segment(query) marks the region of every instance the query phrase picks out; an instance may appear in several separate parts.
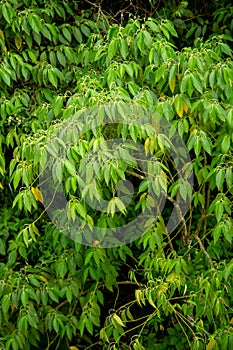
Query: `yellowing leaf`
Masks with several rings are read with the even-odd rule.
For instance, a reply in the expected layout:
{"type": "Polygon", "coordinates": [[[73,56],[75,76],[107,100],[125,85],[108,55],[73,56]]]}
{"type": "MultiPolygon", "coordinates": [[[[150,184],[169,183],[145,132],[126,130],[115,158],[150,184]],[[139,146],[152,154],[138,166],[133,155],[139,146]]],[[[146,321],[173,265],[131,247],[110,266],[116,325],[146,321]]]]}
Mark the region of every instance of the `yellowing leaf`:
{"type": "Polygon", "coordinates": [[[0,30],[0,37],[1,37],[4,42],[5,40],[4,34],[2,30],[0,30]]]}
{"type": "Polygon", "coordinates": [[[150,139],[148,136],[147,138],[144,145],[146,156],[149,152],[150,139]]]}
{"type": "Polygon", "coordinates": [[[182,78],[182,73],[181,73],[177,74],[178,81],[179,80],[182,78]]]}
{"type": "Polygon", "coordinates": [[[125,327],[124,323],[123,322],[120,317],[116,314],[114,312],[113,318],[120,326],[125,327]]]}
{"type": "Polygon", "coordinates": [[[176,112],[181,119],[183,116],[183,109],[182,104],[179,109],[177,104],[175,104],[175,108],[176,112]]]}
{"type": "Polygon", "coordinates": [[[0,182],[0,188],[3,189],[5,188],[3,186],[0,182]]]}
{"type": "Polygon", "coordinates": [[[16,34],[15,39],[15,44],[18,50],[21,48],[22,44],[22,37],[20,35],[16,34]]]}
{"type": "Polygon", "coordinates": [[[10,303],[11,311],[14,312],[15,308],[15,307],[12,301],[10,301],[10,303]]]}
{"type": "Polygon", "coordinates": [[[194,128],[195,129],[191,130],[190,135],[193,135],[198,133],[198,129],[194,128]]]}
{"type": "Polygon", "coordinates": [[[175,97],[174,101],[174,105],[176,112],[181,119],[183,116],[183,111],[184,111],[183,107],[182,103],[183,104],[182,96],[181,94],[177,94],[175,97]]]}
{"type": "Polygon", "coordinates": [[[149,292],[148,299],[148,301],[156,310],[157,308],[154,302],[150,293],[149,292]]]}
{"type": "Polygon", "coordinates": [[[213,339],[207,344],[206,349],[207,350],[212,350],[215,344],[215,340],[213,339]]]}
{"type": "Polygon", "coordinates": [[[2,40],[4,44],[4,49],[3,47],[4,52],[7,52],[7,49],[5,45],[5,38],[4,34],[2,30],[0,30],[0,37],[2,40]]]}
{"type": "Polygon", "coordinates": [[[43,205],[43,197],[41,192],[38,188],[32,187],[31,186],[31,190],[36,200],[42,203],[43,205]]]}
{"type": "Polygon", "coordinates": [[[142,194],[140,197],[139,201],[142,201],[147,195],[147,193],[145,192],[143,193],[142,194]]]}
{"type": "Polygon", "coordinates": [[[183,110],[187,113],[187,112],[189,108],[182,100],[182,106],[183,110]]]}
{"type": "Polygon", "coordinates": [[[135,296],[138,303],[142,308],[141,300],[141,296],[140,298],[141,294],[140,296],[141,293],[139,289],[138,289],[136,290],[135,291],[135,296]]]}
{"type": "Polygon", "coordinates": [[[172,93],[174,93],[175,87],[175,79],[173,79],[173,80],[169,82],[169,86],[172,93]]]}
{"type": "Polygon", "coordinates": [[[141,68],[139,71],[139,78],[142,79],[143,75],[143,70],[141,68]]]}
{"type": "Polygon", "coordinates": [[[164,328],[162,324],[161,323],[159,327],[161,331],[164,331],[164,328]]]}
{"type": "Polygon", "coordinates": [[[70,346],[69,349],[72,350],[80,350],[75,346],[70,346]]]}
{"type": "Polygon", "coordinates": [[[173,272],[167,276],[166,281],[168,282],[172,282],[178,279],[179,277],[179,275],[177,273],[173,272]]]}
{"type": "Polygon", "coordinates": [[[48,281],[43,275],[39,275],[40,279],[47,284],[48,282],[48,281]]]}

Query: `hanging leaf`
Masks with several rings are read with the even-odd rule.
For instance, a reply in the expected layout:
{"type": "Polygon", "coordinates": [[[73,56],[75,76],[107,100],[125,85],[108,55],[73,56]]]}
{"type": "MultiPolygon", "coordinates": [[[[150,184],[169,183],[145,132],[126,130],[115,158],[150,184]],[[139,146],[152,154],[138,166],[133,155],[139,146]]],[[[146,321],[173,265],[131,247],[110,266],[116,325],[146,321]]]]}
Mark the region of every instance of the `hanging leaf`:
{"type": "Polygon", "coordinates": [[[18,50],[21,48],[22,44],[22,37],[18,34],[16,34],[15,39],[15,44],[18,50]]]}
{"type": "Polygon", "coordinates": [[[170,89],[172,93],[174,93],[175,87],[175,79],[171,81],[170,80],[169,85],[170,89]]]}
{"type": "Polygon", "coordinates": [[[113,317],[113,318],[120,326],[125,327],[125,326],[120,317],[115,313],[114,313],[112,317],[113,317]]]}
{"type": "Polygon", "coordinates": [[[108,56],[111,61],[112,59],[116,54],[116,50],[117,50],[118,43],[116,39],[113,39],[110,43],[108,49],[108,56]]]}
{"type": "Polygon", "coordinates": [[[91,34],[91,32],[89,28],[88,27],[88,26],[82,24],[80,28],[83,33],[86,37],[89,37],[91,34]]]}
{"type": "Polygon", "coordinates": [[[183,105],[182,96],[180,95],[176,95],[174,103],[174,105],[176,112],[181,119],[183,116],[183,105]]]}
{"type": "Polygon", "coordinates": [[[38,187],[31,187],[31,190],[36,200],[37,201],[41,202],[43,205],[43,196],[41,192],[38,187]]]}

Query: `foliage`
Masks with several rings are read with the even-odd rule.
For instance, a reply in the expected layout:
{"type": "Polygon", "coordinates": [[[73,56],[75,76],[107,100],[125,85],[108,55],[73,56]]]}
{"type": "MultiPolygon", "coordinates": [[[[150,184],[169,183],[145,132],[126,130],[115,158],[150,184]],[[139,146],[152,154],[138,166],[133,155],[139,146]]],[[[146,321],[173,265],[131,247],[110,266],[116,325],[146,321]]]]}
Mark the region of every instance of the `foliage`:
{"type": "MultiPolygon", "coordinates": [[[[113,20],[100,5],[71,1],[11,1],[0,3],[0,40],[1,54],[0,77],[1,81],[0,162],[1,219],[0,226],[0,349],[7,349],[120,349],[231,349],[233,342],[232,238],[233,234],[232,206],[233,198],[232,178],[233,106],[233,79],[231,6],[222,7],[218,1],[214,2],[218,6],[212,16],[213,24],[208,17],[194,19],[195,11],[189,3],[172,1],[170,8],[163,1],[159,9],[150,1],[150,13],[144,18],[129,16],[125,7],[122,23],[113,20]],[[114,248],[101,248],[101,237],[93,243],[88,235],[84,241],[92,247],[73,241],[57,229],[46,214],[39,179],[51,156],[57,158],[51,169],[54,184],[63,185],[67,202],[68,224],[81,217],[83,226],[78,228],[78,233],[88,231],[94,224],[104,228],[119,224],[124,226],[144,211],[148,199],[165,196],[166,206],[157,221],[152,215],[145,223],[144,234],[134,242],[114,248]],[[191,157],[194,176],[194,192],[186,180],[190,174],[190,164],[185,166],[185,156],[180,152],[183,178],[176,171],[176,162],[171,156],[172,136],[155,128],[164,116],[187,146],[191,157]],[[166,224],[171,215],[178,192],[185,202],[191,195],[191,203],[186,216],[177,211],[180,223],[172,233],[167,231],[166,224]],[[143,173],[131,155],[137,143],[143,146],[145,159],[152,157],[158,160],[149,171],[157,176],[152,184],[148,179],[149,173],[143,173]],[[129,180],[134,184],[133,200],[127,205],[117,196],[115,188],[120,179],[123,184],[122,192],[127,191],[124,181],[129,180]],[[62,159],[63,139],[58,137],[57,130],[66,132],[66,140],[70,131],[69,120],[74,115],[79,124],[72,129],[66,157],[62,159]],[[100,196],[109,201],[107,211],[94,210],[88,203],[97,201],[100,196]],[[103,114],[114,116],[119,115],[126,123],[106,124],[103,114]],[[123,139],[110,157],[107,141],[117,138],[123,139]],[[137,124],[138,114],[147,116],[144,123],[137,124]],[[87,126],[92,128],[80,137],[79,129],[87,126]],[[97,155],[90,157],[87,168],[86,158],[88,154],[97,155]],[[81,173],[86,177],[83,186],[81,173]]],[[[139,1],[137,8],[145,9],[139,1]]],[[[56,217],[63,220],[59,210],[56,217]]]]}

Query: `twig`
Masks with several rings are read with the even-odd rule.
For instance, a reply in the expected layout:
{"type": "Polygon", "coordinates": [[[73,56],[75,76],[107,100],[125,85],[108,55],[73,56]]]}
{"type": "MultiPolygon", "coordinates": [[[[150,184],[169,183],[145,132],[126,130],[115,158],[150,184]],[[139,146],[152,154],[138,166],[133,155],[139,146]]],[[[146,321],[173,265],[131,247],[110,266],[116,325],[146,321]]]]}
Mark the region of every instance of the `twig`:
{"type": "Polygon", "coordinates": [[[183,225],[183,232],[182,237],[182,241],[186,246],[189,242],[189,239],[188,234],[186,222],[179,205],[177,204],[175,200],[171,197],[164,191],[162,191],[163,193],[169,201],[173,204],[177,211],[179,217],[183,225]]]}
{"type": "Polygon", "coordinates": [[[203,214],[198,223],[197,226],[195,233],[193,235],[193,239],[194,237],[197,241],[200,247],[200,248],[206,257],[209,262],[209,263],[211,267],[212,271],[215,271],[214,265],[212,260],[210,256],[206,250],[199,236],[200,229],[204,220],[206,219],[207,215],[203,214]]]}
{"type": "Polygon", "coordinates": [[[210,256],[206,250],[201,240],[197,234],[194,234],[193,237],[198,241],[200,248],[204,254],[207,258],[211,267],[212,271],[215,271],[214,265],[212,260],[210,256]]]}

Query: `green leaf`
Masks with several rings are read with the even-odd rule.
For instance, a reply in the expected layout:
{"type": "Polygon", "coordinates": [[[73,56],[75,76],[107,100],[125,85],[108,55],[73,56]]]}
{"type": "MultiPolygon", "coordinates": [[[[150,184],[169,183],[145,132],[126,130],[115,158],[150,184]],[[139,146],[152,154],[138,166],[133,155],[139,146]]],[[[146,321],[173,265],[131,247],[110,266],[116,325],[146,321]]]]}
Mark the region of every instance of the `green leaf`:
{"type": "Polygon", "coordinates": [[[0,240],[0,254],[2,255],[6,255],[6,246],[5,242],[1,237],[0,240]]]}
{"type": "Polygon", "coordinates": [[[187,80],[188,92],[189,97],[191,97],[194,91],[193,80],[191,76],[189,76],[187,80]]]}
{"type": "Polygon", "coordinates": [[[177,79],[176,78],[177,70],[177,65],[172,65],[174,66],[171,66],[169,74],[169,78],[168,80],[170,84],[173,80],[177,79]]]}
{"type": "Polygon", "coordinates": [[[54,301],[57,302],[59,301],[58,297],[55,293],[53,289],[49,289],[48,292],[49,297],[54,301]]]}
{"type": "Polygon", "coordinates": [[[164,73],[167,66],[168,65],[164,64],[160,66],[156,72],[155,77],[155,83],[157,83],[162,77],[164,73]]]}
{"type": "Polygon", "coordinates": [[[53,107],[53,111],[56,118],[58,117],[58,116],[62,111],[63,104],[64,98],[63,96],[56,96],[58,97],[54,100],[53,107]]]}
{"type": "Polygon", "coordinates": [[[213,88],[214,90],[216,83],[216,78],[215,71],[212,71],[209,76],[209,82],[212,90],[213,88]]]}
{"type": "Polygon", "coordinates": [[[10,25],[12,21],[12,20],[15,15],[15,11],[14,10],[10,4],[6,2],[7,3],[3,3],[1,7],[2,7],[2,12],[3,16],[10,25]]]}
{"type": "Polygon", "coordinates": [[[151,21],[147,21],[146,23],[150,28],[153,32],[157,33],[161,33],[160,32],[159,26],[155,23],[151,21]]]}
{"type": "Polygon", "coordinates": [[[211,155],[212,149],[212,144],[209,138],[203,133],[201,133],[200,136],[200,140],[203,147],[206,152],[211,155]]]}
{"type": "Polygon", "coordinates": [[[2,310],[5,315],[8,311],[10,307],[10,300],[11,296],[9,293],[8,295],[4,295],[1,301],[2,309],[2,310]]]}
{"type": "Polygon", "coordinates": [[[225,173],[224,169],[221,169],[217,171],[216,174],[216,183],[218,190],[221,190],[222,189],[225,178],[225,173]]]}
{"type": "Polygon", "coordinates": [[[46,306],[48,303],[48,294],[46,290],[44,289],[42,289],[41,292],[41,300],[43,305],[46,306]]]}
{"type": "Polygon", "coordinates": [[[197,27],[197,24],[195,23],[193,24],[192,25],[192,26],[188,31],[186,34],[185,38],[187,39],[193,35],[197,27]]]}
{"type": "Polygon", "coordinates": [[[83,34],[87,37],[89,37],[91,35],[91,31],[90,30],[87,26],[82,24],[80,28],[83,34]]]}
{"type": "Polygon", "coordinates": [[[141,52],[141,54],[144,50],[144,45],[145,47],[144,42],[143,32],[141,31],[140,31],[137,36],[136,39],[137,46],[141,52]]]}
{"type": "Polygon", "coordinates": [[[214,240],[214,244],[215,246],[217,242],[218,242],[222,232],[222,227],[221,223],[219,224],[214,228],[213,233],[214,240]]]}
{"type": "Polygon", "coordinates": [[[128,52],[128,46],[127,41],[126,39],[122,39],[120,42],[120,52],[124,60],[127,58],[128,52]]]}
{"type": "Polygon", "coordinates": [[[223,138],[222,142],[221,143],[222,152],[225,154],[229,151],[231,142],[230,137],[229,135],[225,135],[223,138]]]}
{"type": "Polygon", "coordinates": [[[82,43],[82,34],[79,28],[77,27],[73,27],[73,33],[75,37],[76,40],[80,43],[82,43]]]}
{"type": "Polygon", "coordinates": [[[162,27],[163,26],[170,32],[172,36],[178,37],[178,35],[176,31],[172,22],[167,20],[165,21],[167,22],[162,23],[162,27]]]}
{"type": "Polygon", "coordinates": [[[66,66],[66,58],[62,51],[58,50],[57,53],[57,58],[60,64],[64,67],[66,66]]]}
{"type": "Polygon", "coordinates": [[[152,38],[149,32],[148,31],[144,31],[142,32],[143,34],[143,38],[145,43],[148,49],[149,47],[149,50],[152,46],[152,38]]]}
{"type": "Polygon", "coordinates": [[[117,39],[114,38],[110,43],[108,47],[108,56],[111,61],[112,59],[116,54],[118,43],[117,39]]]}
{"type": "Polygon", "coordinates": [[[29,240],[28,233],[28,227],[24,228],[22,232],[23,236],[24,244],[25,242],[26,247],[28,247],[28,238],[29,240]]]}
{"type": "Polygon", "coordinates": [[[220,43],[221,48],[224,53],[229,56],[232,56],[232,51],[230,47],[225,43],[220,43]]]}
{"type": "Polygon", "coordinates": [[[215,103],[214,108],[216,112],[218,117],[219,117],[219,119],[225,122],[226,118],[226,113],[222,106],[218,103],[215,103]]]}
{"type": "Polygon", "coordinates": [[[108,73],[107,80],[108,85],[109,89],[112,89],[117,78],[116,73],[113,69],[110,69],[108,73]]]}
{"type": "Polygon", "coordinates": [[[127,211],[124,203],[122,202],[120,198],[116,197],[115,198],[115,204],[116,206],[119,210],[121,212],[125,214],[126,214],[127,211]]]}
{"type": "Polygon", "coordinates": [[[58,84],[58,80],[56,74],[55,74],[53,69],[49,69],[48,72],[48,78],[52,85],[57,88],[58,84]]]}
{"type": "Polygon", "coordinates": [[[51,41],[52,37],[50,31],[49,31],[47,26],[45,25],[43,25],[41,29],[41,33],[42,33],[44,37],[51,41]]]}
{"type": "Polygon", "coordinates": [[[40,34],[40,33],[42,26],[41,22],[39,17],[33,14],[29,14],[28,18],[29,22],[30,25],[33,30],[34,31],[38,34],[40,34]]]}
{"type": "Polygon", "coordinates": [[[91,320],[90,319],[89,317],[87,320],[86,318],[86,322],[85,325],[88,332],[92,335],[93,335],[93,324],[91,320]]]}
{"type": "Polygon", "coordinates": [[[64,47],[64,52],[66,56],[70,61],[71,62],[75,62],[75,56],[73,51],[71,47],[66,47],[68,46],[64,47]]]}
{"type": "Polygon", "coordinates": [[[25,308],[26,307],[28,300],[28,292],[23,288],[21,295],[21,298],[22,304],[25,308]]]}
{"type": "Polygon", "coordinates": [[[62,32],[65,38],[70,42],[71,42],[71,38],[72,40],[71,35],[71,34],[69,30],[67,29],[69,28],[64,27],[63,29],[62,27],[62,32]]]}
{"type": "Polygon", "coordinates": [[[17,254],[16,250],[13,250],[9,253],[8,258],[8,264],[11,268],[14,264],[15,265],[17,258],[17,254]]]}
{"type": "Polygon", "coordinates": [[[66,297],[69,303],[71,304],[72,300],[72,295],[73,297],[71,289],[68,287],[67,286],[66,293],[66,297]]]}
{"type": "Polygon", "coordinates": [[[220,201],[219,200],[216,204],[215,209],[215,211],[217,222],[220,222],[222,218],[222,216],[224,212],[224,206],[222,202],[220,201]]]}
{"type": "Polygon", "coordinates": [[[230,230],[227,224],[226,226],[225,223],[222,227],[223,234],[225,239],[230,243],[232,243],[233,236],[232,229],[230,230]]]}
{"type": "Polygon", "coordinates": [[[134,72],[133,68],[131,64],[124,64],[124,65],[126,72],[131,76],[129,77],[133,77],[134,73],[134,72]]]}
{"type": "Polygon", "coordinates": [[[57,60],[56,53],[54,51],[50,51],[49,54],[49,58],[52,65],[55,66],[57,65],[57,60]]]}
{"type": "Polygon", "coordinates": [[[224,271],[224,277],[225,281],[228,281],[229,277],[232,275],[233,269],[233,265],[232,260],[226,267],[224,271]]]}
{"type": "Polygon", "coordinates": [[[233,175],[232,168],[227,168],[225,172],[225,177],[228,189],[231,190],[233,186],[233,175]]]}
{"type": "Polygon", "coordinates": [[[160,24],[160,28],[165,37],[169,40],[170,40],[170,36],[169,32],[166,27],[162,24],[160,24]]]}
{"type": "Polygon", "coordinates": [[[0,71],[0,75],[3,81],[9,86],[11,86],[11,81],[10,76],[4,69],[3,67],[0,71]]]}
{"type": "Polygon", "coordinates": [[[195,139],[194,147],[194,151],[196,156],[200,156],[199,155],[201,151],[201,141],[199,136],[198,135],[195,139]]]}
{"type": "Polygon", "coordinates": [[[67,265],[65,261],[61,261],[61,263],[60,261],[57,268],[58,272],[58,276],[61,276],[59,277],[64,278],[67,272],[67,265]]]}
{"type": "Polygon", "coordinates": [[[54,318],[53,321],[53,328],[57,334],[59,331],[59,323],[57,318],[54,318]]]}
{"type": "Polygon", "coordinates": [[[70,175],[75,177],[76,175],[76,170],[74,166],[69,160],[65,160],[64,163],[65,167],[70,175]]]}
{"type": "Polygon", "coordinates": [[[196,74],[192,74],[192,79],[194,86],[198,92],[200,92],[202,95],[203,91],[203,85],[202,81],[198,75],[196,74]]]}

